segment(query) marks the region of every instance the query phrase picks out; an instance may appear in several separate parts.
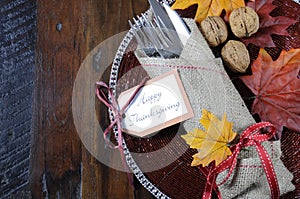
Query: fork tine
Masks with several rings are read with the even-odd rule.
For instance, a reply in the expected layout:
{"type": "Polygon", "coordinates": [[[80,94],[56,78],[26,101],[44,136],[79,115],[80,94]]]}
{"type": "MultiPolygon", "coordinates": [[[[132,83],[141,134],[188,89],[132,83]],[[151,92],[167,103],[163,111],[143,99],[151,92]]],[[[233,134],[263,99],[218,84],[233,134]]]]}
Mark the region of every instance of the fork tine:
{"type": "Polygon", "coordinates": [[[155,51],[161,56],[159,57],[163,57],[163,56],[160,49],[163,49],[164,47],[160,41],[156,31],[155,32],[155,28],[151,26],[151,22],[148,20],[146,16],[142,14],[142,16],[138,18],[138,19],[141,25],[142,23],[141,30],[145,36],[146,39],[147,37],[149,44],[150,42],[149,47],[151,44],[151,48],[155,49],[155,51]]]}
{"type": "Polygon", "coordinates": [[[134,33],[136,39],[138,43],[139,44],[140,44],[143,49],[144,46],[145,48],[144,43],[136,30],[136,29],[133,25],[129,19],[128,21],[130,26],[134,33]]]}
{"type": "Polygon", "coordinates": [[[146,32],[145,32],[144,28],[145,24],[141,17],[137,15],[135,19],[135,17],[133,17],[133,22],[136,24],[134,25],[133,25],[130,20],[129,23],[130,26],[133,30],[133,32],[137,40],[138,45],[140,46],[145,53],[149,56],[154,56],[156,55],[158,51],[152,43],[149,37],[150,34],[146,32]]]}
{"type": "Polygon", "coordinates": [[[150,40],[153,42],[155,47],[158,48],[163,48],[163,46],[159,38],[155,29],[155,28],[151,22],[152,21],[148,21],[145,15],[142,15],[143,18],[145,22],[145,27],[144,25],[145,31],[146,31],[150,34],[146,34],[148,35],[150,40]]]}
{"type": "Polygon", "coordinates": [[[166,35],[171,44],[171,45],[175,45],[174,41],[175,42],[176,42],[177,45],[176,39],[174,35],[175,34],[177,34],[171,30],[168,29],[165,25],[161,18],[158,16],[157,20],[158,24],[162,25],[162,31],[165,30],[166,35]]]}
{"type": "Polygon", "coordinates": [[[168,37],[161,27],[159,23],[158,23],[156,19],[153,19],[153,24],[151,21],[152,26],[155,27],[155,26],[158,28],[156,28],[159,32],[162,37],[161,38],[162,42],[164,42],[164,44],[168,47],[170,47],[170,44],[174,43],[168,38],[168,37]]]}
{"type": "Polygon", "coordinates": [[[156,32],[157,40],[159,40],[160,48],[168,48],[170,47],[167,40],[166,39],[162,31],[159,27],[155,26],[154,23],[150,22],[150,23],[152,27],[155,31],[156,32]]]}
{"type": "Polygon", "coordinates": [[[140,16],[133,17],[134,26],[130,20],[128,21],[131,28],[135,36],[137,42],[144,52],[149,56],[155,56],[159,55],[160,57],[165,58],[175,57],[179,55],[179,51],[180,49],[175,38],[175,34],[168,30],[163,22],[160,18],[154,18],[150,20],[144,13],[140,16]]]}
{"type": "Polygon", "coordinates": [[[148,36],[145,34],[142,28],[143,27],[143,23],[144,22],[140,21],[140,18],[137,14],[137,18],[136,20],[133,16],[133,19],[135,23],[136,25],[137,23],[137,28],[139,33],[141,33],[143,39],[142,42],[143,42],[145,47],[148,48],[150,44],[148,36]]]}
{"type": "MultiPolygon", "coordinates": [[[[171,55],[174,51],[174,49],[172,49],[174,42],[170,41],[171,40],[167,38],[166,34],[162,34],[160,33],[164,31],[163,30],[159,25],[158,27],[155,23],[155,21],[153,25],[152,21],[147,19],[145,15],[142,15],[143,18],[145,23],[144,22],[144,27],[148,27],[146,28],[144,28],[145,31],[149,37],[148,37],[152,43],[154,47],[157,51],[160,56],[164,58],[170,57],[171,55]]],[[[167,31],[168,31],[166,27],[165,29],[167,31]]]]}

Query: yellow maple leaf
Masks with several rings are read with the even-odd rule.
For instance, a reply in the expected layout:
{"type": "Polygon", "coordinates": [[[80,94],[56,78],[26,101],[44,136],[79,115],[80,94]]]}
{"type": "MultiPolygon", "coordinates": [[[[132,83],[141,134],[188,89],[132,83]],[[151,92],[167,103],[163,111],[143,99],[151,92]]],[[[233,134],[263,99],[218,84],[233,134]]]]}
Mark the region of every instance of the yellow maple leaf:
{"type": "Polygon", "coordinates": [[[227,11],[226,12],[226,16],[229,17],[230,13],[235,9],[246,6],[244,0],[176,0],[174,4],[172,5],[172,9],[185,9],[191,6],[192,5],[197,4],[198,6],[197,11],[195,16],[195,20],[196,22],[200,22],[208,16],[220,16],[223,10],[227,11]]]}
{"type": "Polygon", "coordinates": [[[204,109],[202,112],[202,116],[199,121],[206,131],[206,133],[200,129],[196,128],[191,132],[187,132],[189,133],[181,136],[190,146],[190,148],[198,149],[198,153],[193,156],[192,166],[197,166],[202,164],[203,167],[209,165],[214,160],[216,166],[224,160],[230,155],[232,154],[228,146],[230,142],[234,140],[237,134],[232,129],[232,122],[227,121],[225,112],[221,121],[215,115],[204,109]]]}

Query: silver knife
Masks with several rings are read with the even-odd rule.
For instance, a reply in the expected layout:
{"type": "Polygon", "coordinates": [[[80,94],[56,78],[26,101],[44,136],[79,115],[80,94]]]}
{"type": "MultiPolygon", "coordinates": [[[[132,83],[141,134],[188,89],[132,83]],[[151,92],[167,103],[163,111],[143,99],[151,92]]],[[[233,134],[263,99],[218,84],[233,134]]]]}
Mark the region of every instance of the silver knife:
{"type": "Polygon", "coordinates": [[[178,13],[170,8],[170,6],[164,3],[163,5],[171,20],[178,35],[183,45],[185,45],[186,44],[188,39],[190,36],[190,31],[183,20],[182,19],[178,14],[178,13]]]}
{"type": "Polygon", "coordinates": [[[184,45],[185,45],[190,34],[189,30],[182,19],[181,18],[177,13],[177,12],[173,10],[166,4],[161,4],[156,0],[148,0],[153,10],[155,17],[161,21],[166,28],[170,30],[173,30],[178,34],[173,36],[177,37],[181,42],[183,46],[184,45]]]}

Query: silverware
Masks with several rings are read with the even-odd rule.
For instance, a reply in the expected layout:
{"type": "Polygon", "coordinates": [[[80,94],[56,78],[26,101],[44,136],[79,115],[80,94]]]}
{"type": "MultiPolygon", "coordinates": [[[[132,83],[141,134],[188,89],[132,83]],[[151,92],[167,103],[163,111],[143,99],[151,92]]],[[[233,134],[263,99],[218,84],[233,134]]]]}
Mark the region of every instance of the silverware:
{"type": "Polygon", "coordinates": [[[159,56],[163,58],[168,58],[179,57],[183,48],[183,46],[186,42],[190,34],[188,29],[181,18],[179,17],[177,13],[170,8],[167,4],[162,5],[155,0],[148,0],[151,6],[155,17],[151,18],[142,13],[142,17],[133,18],[134,26],[129,20],[129,23],[135,35],[135,37],[139,46],[148,56],[153,57],[159,56]]]}
{"type": "Polygon", "coordinates": [[[150,4],[154,14],[156,18],[160,18],[162,22],[165,26],[167,29],[175,31],[177,33],[175,37],[181,41],[182,45],[185,45],[188,38],[189,38],[190,32],[190,31],[182,19],[177,13],[177,12],[171,9],[169,5],[165,4],[166,3],[161,4],[156,0],[148,0],[149,4],[150,4]]]}
{"type": "Polygon", "coordinates": [[[163,4],[164,7],[169,16],[172,23],[173,24],[176,31],[183,45],[185,45],[186,44],[188,39],[190,36],[190,31],[188,27],[187,27],[185,23],[182,19],[178,14],[178,13],[170,8],[169,5],[165,4],[163,4]]]}
{"type": "Polygon", "coordinates": [[[135,25],[133,25],[129,20],[129,23],[133,31],[134,31],[135,37],[139,46],[147,55],[151,57],[155,57],[170,58],[179,57],[182,50],[182,44],[178,41],[179,39],[176,32],[173,30],[168,30],[162,22],[157,21],[157,19],[150,20],[143,13],[141,17],[137,16],[137,18],[133,18],[135,25]]]}

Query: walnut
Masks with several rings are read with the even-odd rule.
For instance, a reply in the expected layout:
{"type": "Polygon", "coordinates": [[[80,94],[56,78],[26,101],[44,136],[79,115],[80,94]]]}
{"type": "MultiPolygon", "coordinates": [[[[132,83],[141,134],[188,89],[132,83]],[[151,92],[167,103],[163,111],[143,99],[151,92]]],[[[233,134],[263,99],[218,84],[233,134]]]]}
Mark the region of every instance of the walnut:
{"type": "Polygon", "coordinates": [[[232,31],[234,35],[240,38],[247,37],[249,37],[258,31],[259,27],[259,17],[255,11],[252,8],[248,7],[241,7],[237,9],[236,9],[230,14],[229,21],[230,26],[232,31]]]}
{"type": "Polygon", "coordinates": [[[209,16],[200,23],[200,29],[203,35],[207,41],[210,47],[215,47],[222,43],[226,41],[228,34],[227,28],[225,23],[221,17],[215,16],[209,16]]]}
{"type": "Polygon", "coordinates": [[[223,60],[231,71],[236,72],[244,73],[250,64],[250,58],[249,53],[246,47],[242,42],[233,40],[229,40],[222,49],[221,51],[221,55],[223,59],[223,60]]]}

